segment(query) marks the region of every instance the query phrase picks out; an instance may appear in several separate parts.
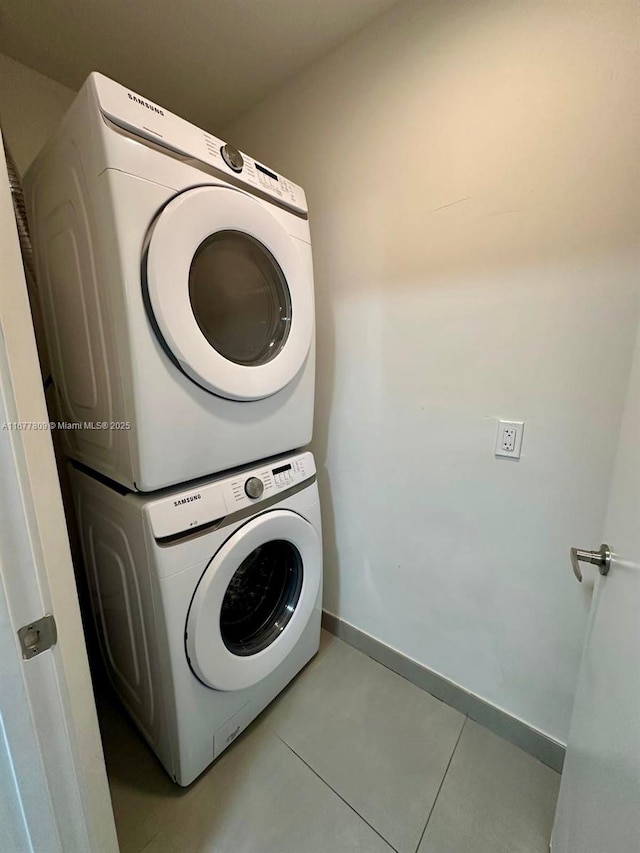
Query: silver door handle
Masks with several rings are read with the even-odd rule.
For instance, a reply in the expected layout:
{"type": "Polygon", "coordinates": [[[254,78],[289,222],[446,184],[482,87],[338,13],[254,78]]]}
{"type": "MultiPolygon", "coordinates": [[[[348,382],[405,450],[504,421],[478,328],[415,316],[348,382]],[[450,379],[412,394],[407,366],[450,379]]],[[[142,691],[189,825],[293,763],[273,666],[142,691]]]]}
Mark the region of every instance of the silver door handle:
{"type": "Polygon", "coordinates": [[[599,551],[584,550],[573,547],[570,550],[571,563],[573,571],[578,581],[582,582],[583,578],[579,562],[587,562],[598,566],[600,574],[604,576],[608,574],[610,568],[612,555],[609,546],[605,544],[601,544],[599,551]]]}

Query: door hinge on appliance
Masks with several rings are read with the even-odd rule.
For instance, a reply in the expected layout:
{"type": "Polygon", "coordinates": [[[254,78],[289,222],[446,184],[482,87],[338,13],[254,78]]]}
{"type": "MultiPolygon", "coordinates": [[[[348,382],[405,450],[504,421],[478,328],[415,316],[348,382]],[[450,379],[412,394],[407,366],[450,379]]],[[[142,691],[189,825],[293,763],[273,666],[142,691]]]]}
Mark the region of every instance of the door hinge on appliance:
{"type": "Polygon", "coordinates": [[[57,640],[57,629],[54,616],[50,614],[39,619],[22,627],[18,630],[18,635],[20,642],[23,659],[27,660],[32,658],[56,644],[57,640]]]}

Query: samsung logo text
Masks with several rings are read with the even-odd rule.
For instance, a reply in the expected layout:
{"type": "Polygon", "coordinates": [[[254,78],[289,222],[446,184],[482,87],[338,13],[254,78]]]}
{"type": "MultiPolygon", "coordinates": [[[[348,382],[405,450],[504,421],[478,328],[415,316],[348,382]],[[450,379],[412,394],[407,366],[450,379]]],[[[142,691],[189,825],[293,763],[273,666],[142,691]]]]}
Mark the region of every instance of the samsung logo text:
{"type": "Polygon", "coordinates": [[[174,506],[178,506],[196,501],[201,499],[201,494],[199,493],[197,494],[191,495],[180,499],[174,500],[174,506]]]}
{"type": "Polygon", "coordinates": [[[154,112],[160,115],[160,116],[164,116],[164,111],[156,106],[136,96],[131,93],[126,93],[128,94],[128,98],[138,104],[143,106],[149,110],[154,112]]]}

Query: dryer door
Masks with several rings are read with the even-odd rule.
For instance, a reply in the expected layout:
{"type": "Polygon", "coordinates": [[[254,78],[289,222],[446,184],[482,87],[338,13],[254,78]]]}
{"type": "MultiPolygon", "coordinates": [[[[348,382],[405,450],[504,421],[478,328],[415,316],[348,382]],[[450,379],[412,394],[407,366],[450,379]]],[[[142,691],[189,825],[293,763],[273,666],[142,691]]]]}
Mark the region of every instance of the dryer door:
{"type": "Polygon", "coordinates": [[[322,563],[320,539],[313,526],[296,513],[285,510],[274,510],[257,516],[236,531],[213,557],[198,584],[188,614],[186,628],[186,650],[191,669],[204,684],[219,690],[240,690],[255,684],[271,673],[284,660],[300,638],[313,612],[321,582],[322,563]]]}
{"type": "Polygon", "coordinates": [[[267,397],[283,389],[296,375],[304,363],[312,341],[314,312],[313,283],[298,242],[264,204],[240,190],[211,184],[182,192],[161,210],[150,232],[145,264],[147,296],[161,339],[184,373],[206,390],[233,400],[253,400],[267,397]]]}

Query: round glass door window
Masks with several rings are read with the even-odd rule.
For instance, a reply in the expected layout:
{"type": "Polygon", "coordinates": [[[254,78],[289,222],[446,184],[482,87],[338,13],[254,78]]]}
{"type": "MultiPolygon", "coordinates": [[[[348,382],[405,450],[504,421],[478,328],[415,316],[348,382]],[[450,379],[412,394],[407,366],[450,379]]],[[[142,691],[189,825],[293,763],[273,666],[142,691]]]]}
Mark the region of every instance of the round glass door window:
{"type": "Polygon", "coordinates": [[[270,645],[282,632],[293,615],[301,594],[303,575],[303,566],[300,552],[291,542],[283,540],[273,540],[258,546],[242,562],[229,582],[222,603],[220,618],[220,634],[225,645],[234,655],[247,656],[256,654],[270,645]]]}
{"type": "Polygon", "coordinates": [[[250,366],[264,365],[276,357],[285,345],[290,329],[292,308],[289,290],[283,272],[274,257],[259,241],[245,233],[234,230],[222,230],[208,237],[199,246],[192,260],[189,272],[189,295],[194,316],[202,333],[212,347],[225,358],[239,365],[250,366]]]}
{"type": "Polygon", "coordinates": [[[206,391],[234,401],[262,400],[281,391],[298,375],[305,363],[314,338],[313,276],[308,242],[293,237],[288,226],[263,203],[246,193],[229,187],[213,185],[188,189],[170,200],[151,225],[145,257],[143,282],[155,330],[180,371],[206,391]]]}

